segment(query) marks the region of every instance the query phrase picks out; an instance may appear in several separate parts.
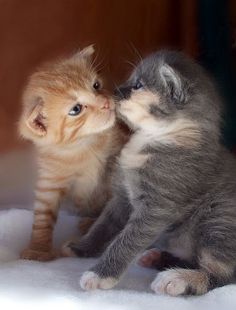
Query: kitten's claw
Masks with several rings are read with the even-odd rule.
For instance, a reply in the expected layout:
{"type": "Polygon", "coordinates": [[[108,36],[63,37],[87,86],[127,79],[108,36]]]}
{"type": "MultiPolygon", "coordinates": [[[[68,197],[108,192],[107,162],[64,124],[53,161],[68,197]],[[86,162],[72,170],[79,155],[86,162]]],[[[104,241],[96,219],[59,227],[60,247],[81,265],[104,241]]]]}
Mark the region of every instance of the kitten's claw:
{"type": "Polygon", "coordinates": [[[91,271],[86,271],[82,276],[80,280],[80,285],[83,290],[88,290],[105,289],[109,289],[115,286],[118,281],[114,278],[108,277],[110,278],[101,278],[95,273],[91,271]]]}
{"type": "Polygon", "coordinates": [[[59,256],[58,255],[57,251],[53,250],[49,251],[41,251],[35,250],[28,248],[23,251],[20,256],[21,259],[31,260],[40,261],[50,261],[55,259],[59,256]]]}
{"type": "Polygon", "coordinates": [[[151,288],[155,293],[160,294],[167,294],[173,296],[177,296],[185,294],[189,286],[188,282],[181,275],[178,271],[174,270],[168,270],[158,273],[158,274],[155,279],[151,284],[151,288]]]}

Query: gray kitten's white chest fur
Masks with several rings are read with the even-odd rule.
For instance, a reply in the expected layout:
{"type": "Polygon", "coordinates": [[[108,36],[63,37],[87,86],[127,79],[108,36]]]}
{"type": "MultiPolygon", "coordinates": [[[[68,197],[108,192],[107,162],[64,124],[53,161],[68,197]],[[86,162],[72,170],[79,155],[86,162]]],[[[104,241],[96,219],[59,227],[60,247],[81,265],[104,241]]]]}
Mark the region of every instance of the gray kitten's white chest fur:
{"type": "Polygon", "coordinates": [[[142,151],[144,148],[146,144],[146,140],[144,135],[141,135],[136,133],[126,145],[123,149],[121,153],[121,155],[119,159],[119,163],[123,170],[125,171],[125,170],[141,168],[145,163],[148,159],[150,155],[146,154],[143,154],[142,151]]]}
{"type": "Polygon", "coordinates": [[[145,137],[141,136],[139,135],[141,134],[134,134],[130,141],[129,141],[123,149],[120,156],[119,160],[119,164],[122,169],[122,172],[124,179],[125,186],[130,199],[135,199],[134,194],[136,186],[134,185],[136,179],[135,174],[136,176],[136,169],[139,169],[143,167],[150,157],[152,155],[141,153],[144,148],[146,144],[145,137]]]}

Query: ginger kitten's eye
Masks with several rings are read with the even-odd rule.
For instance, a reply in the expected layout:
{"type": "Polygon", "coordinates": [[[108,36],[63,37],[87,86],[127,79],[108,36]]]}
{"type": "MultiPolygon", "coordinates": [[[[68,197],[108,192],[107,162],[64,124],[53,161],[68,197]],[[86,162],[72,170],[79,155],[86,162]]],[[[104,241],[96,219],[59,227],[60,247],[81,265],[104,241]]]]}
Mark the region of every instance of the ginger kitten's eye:
{"type": "Polygon", "coordinates": [[[69,112],[68,114],[72,116],[75,116],[81,113],[82,109],[82,105],[80,104],[76,104],[69,112]]]}
{"type": "Polygon", "coordinates": [[[101,87],[101,85],[99,81],[96,81],[93,85],[93,87],[95,90],[99,90],[101,87]]]}
{"type": "Polygon", "coordinates": [[[141,81],[137,81],[135,85],[133,87],[134,90],[137,90],[142,88],[143,86],[142,82],[141,81]]]}

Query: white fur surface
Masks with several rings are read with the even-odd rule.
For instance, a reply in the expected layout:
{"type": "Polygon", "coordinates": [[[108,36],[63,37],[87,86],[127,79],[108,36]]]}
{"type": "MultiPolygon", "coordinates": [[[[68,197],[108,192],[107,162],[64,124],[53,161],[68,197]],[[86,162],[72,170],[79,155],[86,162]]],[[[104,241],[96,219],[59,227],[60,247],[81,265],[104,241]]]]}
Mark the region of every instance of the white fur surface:
{"type": "MultiPolygon", "coordinates": [[[[38,309],[49,309],[53,308],[58,310],[65,309],[94,310],[98,309],[107,310],[139,310],[144,309],[152,310],[156,309],[167,310],[193,310],[197,309],[232,310],[236,310],[236,285],[231,285],[216,289],[203,296],[197,297],[173,297],[162,295],[156,295],[150,290],[150,285],[156,275],[156,271],[144,268],[134,265],[130,267],[121,281],[114,289],[106,291],[97,290],[90,292],[85,292],[81,290],[79,283],[81,275],[96,261],[92,259],[62,258],[51,262],[45,263],[17,260],[20,250],[26,246],[29,239],[32,220],[32,211],[24,210],[10,209],[12,210],[0,211],[0,258],[2,261],[11,260],[10,262],[0,262],[0,303],[1,309],[15,309],[19,310],[38,309]]],[[[58,247],[61,244],[67,239],[76,234],[77,226],[77,219],[62,212],[56,230],[55,242],[58,247]]]]}

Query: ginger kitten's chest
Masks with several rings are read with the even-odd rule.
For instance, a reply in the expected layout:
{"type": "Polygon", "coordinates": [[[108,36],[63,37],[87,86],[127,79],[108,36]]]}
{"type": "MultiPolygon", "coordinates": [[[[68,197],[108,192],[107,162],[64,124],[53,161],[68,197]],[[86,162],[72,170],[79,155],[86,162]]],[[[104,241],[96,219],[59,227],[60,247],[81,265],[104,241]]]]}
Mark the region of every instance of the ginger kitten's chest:
{"type": "Polygon", "coordinates": [[[74,196],[79,196],[83,196],[81,195],[89,196],[100,183],[104,177],[106,164],[107,160],[106,156],[103,154],[93,154],[91,153],[86,155],[86,160],[80,160],[74,165],[73,170],[73,175],[71,179],[70,190],[74,196]]]}
{"type": "Polygon", "coordinates": [[[39,163],[39,169],[38,182],[41,187],[42,181],[44,186],[62,189],[66,196],[70,196],[79,203],[79,201],[84,204],[93,196],[95,191],[102,187],[105,182],[106,176],[106,168],[109,155],[109,151],[102,149],[97,150],[92,149],[82,152],[79,150],[76,152],[64,154],[47,154],[40,158],[39,163]]]}

